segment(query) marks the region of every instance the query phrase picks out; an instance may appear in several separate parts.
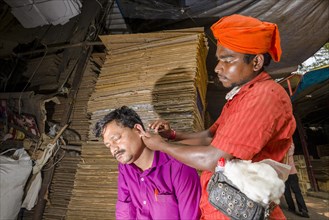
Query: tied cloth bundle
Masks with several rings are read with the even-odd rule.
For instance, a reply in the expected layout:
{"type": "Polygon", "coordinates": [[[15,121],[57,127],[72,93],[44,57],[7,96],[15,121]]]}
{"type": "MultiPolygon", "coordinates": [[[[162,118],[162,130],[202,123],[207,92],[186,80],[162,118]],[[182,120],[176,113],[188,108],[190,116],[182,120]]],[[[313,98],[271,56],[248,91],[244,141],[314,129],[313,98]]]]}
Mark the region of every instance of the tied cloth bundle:
{"type": "Polygon", "coordinates": [[[290,169],[289,165],[279,163],[269,159],[254,163],[250,161],[234,159],[226,163],[224,172],[216,172],[209,181],[207,189],[209,196],[209,201],[214,207],[233,219],[244,219],[249,220],[254,219],[267,219],[275,206],[280,203],[280,198],[284,192],[285,187],[284,183],[288,176],[290,169]]]}

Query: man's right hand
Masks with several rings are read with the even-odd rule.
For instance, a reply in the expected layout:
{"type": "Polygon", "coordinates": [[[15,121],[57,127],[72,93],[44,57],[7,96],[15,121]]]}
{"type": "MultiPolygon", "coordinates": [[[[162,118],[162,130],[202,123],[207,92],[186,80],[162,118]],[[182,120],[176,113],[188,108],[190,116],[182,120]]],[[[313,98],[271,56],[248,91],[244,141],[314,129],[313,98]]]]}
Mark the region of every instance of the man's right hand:
{"type": "Polygon", "coordinates": [[[161,119],[150,123],[148,127],[156,133],[157,133],[161,136],[168,139],[171,136],[172,130],[168,121],[166,121],[161,119]]]}

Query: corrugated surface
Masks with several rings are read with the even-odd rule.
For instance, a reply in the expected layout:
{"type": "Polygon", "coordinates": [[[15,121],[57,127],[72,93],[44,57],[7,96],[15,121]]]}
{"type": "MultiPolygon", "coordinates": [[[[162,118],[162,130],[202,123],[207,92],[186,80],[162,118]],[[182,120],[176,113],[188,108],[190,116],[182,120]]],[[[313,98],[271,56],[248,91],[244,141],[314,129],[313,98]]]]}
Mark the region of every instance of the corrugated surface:
{"type": "Polygon", "coordinates": [[[87,142],[82,145],[81,162],[79,163],[74,182],[74,187],[72,191],[72,195],[67,212],[66,219],[88,219],[92,220],[99,219],[115,219],[115,205],[117,197],[117,177],[118,173],[117,162],[110,154],[108,149],[100,142],[87,142]]]}
{"type": "Polygon", "coordinates": [[[50,186],[48,198],[49,202],[48,202],[43,215],[43,219],[47,220],[54,219],[61,219],[65,218],[69,202],[71,198],[74,185],[75,176],[80,158],[79,156],[71,155],[68,153],[66,153],[65,157],[58,163],[55,169],[53,178],[50,186]]]}
{"type": "MultiPolygon", "coordinates": [[[[98,74],[100,70],[100,67],[103,63],[105,57],[105,53],[94,53],[89,60],[82,79],[77,95],[73,104],[73,109],[70,121],[69,129],[73,130],[79,134],[82,141],[86,141],[88,137],[89,129],[89,117],[87,113],[87,103],[94,89],[97,79],[98,74]]],[[[66,111],[65,107],[67,102],[68,102],[67,98],[59,97],[61,103],[54,106],[52,118],[55,122],[60,122],[63,115],[66,111]]],[[[78,141],[76,140],[67,140],[70,141],[78,141]]]]}

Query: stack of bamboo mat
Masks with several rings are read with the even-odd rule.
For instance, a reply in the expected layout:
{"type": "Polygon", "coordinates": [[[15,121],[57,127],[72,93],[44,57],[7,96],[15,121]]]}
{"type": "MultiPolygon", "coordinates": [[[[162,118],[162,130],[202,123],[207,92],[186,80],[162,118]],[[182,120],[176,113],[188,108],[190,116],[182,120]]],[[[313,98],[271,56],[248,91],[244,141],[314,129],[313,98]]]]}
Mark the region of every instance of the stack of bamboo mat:
{"type": "Polygon", "coordinates": [[[77,169],[78,164],[80,160],[80,157],[69,153],[66,153],[62,160],[57,164],[55,169],[53,178],[50,186],[48,198],[48,202],[43,214],[43,219],[48,220],[52,219],[56,219],[60,220],[65,218],[68,207],[72,194],[72,190],[74,186],[74,180],[77,169]]]}
{"type": "MultiPolygon", "coordinates": [[[[72,114],[70,119],[71,123],[70,122],[69,128],[78,133],[82,141],[86,141],[88,139],[89,129],[89,117],[87,113],[87,103],[94,89],[95,84],[99,73],[100,72],[100,68],[104,61],[105,55],[104,53],[93,53],[90,58],[88,62],[81,81],[74,103],[70,103],[73,105],[72,114]]],[[[64,97],[58,97],[60,104],[56,104],[53,108],[48,110],[53,112],[51,119],[56,122],[61,122],[62,117],[67,112],[66,105],[68,99],[64,97]]],[[[74,136],[68,140],[66,140],[70,143],[77,141],[74,136]]]]}
{"type": "Polygon", "coordinates": [[[109,151],[102,142],[87,142],[82,145],[81,161],[78,165],[75,177],[74,186],[65,219],[88,219],[92,220],[97,219],[115,219],[115,206],[117,198],[117,177],[118,173],[117,162],[114,157],[111,156],[109,151]]]}
{"type": "Polygon", "coordinates": [[[134,109],[141,117],[145,125],[158,118],[162,118],[170,121],[173,128],[182,131],[196,131],[204,129],[204,113],[206,105],[206,91],[207,83],[206,58],[208,51],[207,41],[202,28],[196,29],[189,29],[177,31],[150,33],[100,36],[108,51],[93,93],[88,103],[88,112],[91,116],[91,123],[89,131],[89,140],[95,140],[92,130],[96,122],[110,111],[125,104],[134,109]]]}

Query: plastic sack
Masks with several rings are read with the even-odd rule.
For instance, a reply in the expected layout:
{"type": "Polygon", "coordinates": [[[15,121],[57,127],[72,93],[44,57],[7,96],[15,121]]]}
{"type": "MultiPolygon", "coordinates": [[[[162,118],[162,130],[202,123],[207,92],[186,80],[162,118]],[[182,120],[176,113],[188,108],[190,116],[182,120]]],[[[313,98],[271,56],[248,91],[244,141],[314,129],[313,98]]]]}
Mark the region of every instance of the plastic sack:
{"type": "Polygon", "coordinates": [[[33,175],[31,179],[31,183],[30,184],[27,188],[27,193],[22,204],[22,208],[27,208],[25,209],[30,210],[35,206],[36,202],[37,204],[38,194],[41,188],[42,181],[41,172],[37,172],[39,173],[33,175]]]}
{"type": "Polygon", "coordinates": [[[0,219],[5,219],[7,220],[12,219],[16,219],[21,207],[22,199],[24,192],[24,188],[27,181],[32,170],[32,162],[30,157],[23,148],[15,151],[13,157],[18,159],[16,160],[6,156],[0,156],[0,211],[0,219]]]}
{"type": "Polygon", "coordinates": [[[285,182],[288,178],[291,168],[291,166],[287,164],[281,163],[278,162],[271,159],[265,159],[261,161],[260,162],[260,163],[264,163],[270,165],[277,173],[279,178],[285,182]]]}

